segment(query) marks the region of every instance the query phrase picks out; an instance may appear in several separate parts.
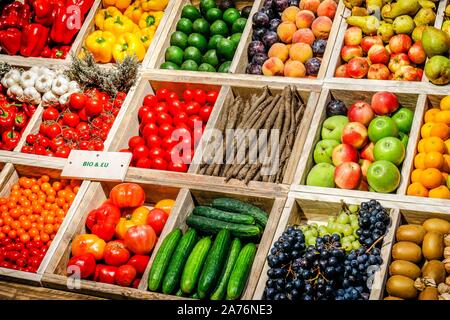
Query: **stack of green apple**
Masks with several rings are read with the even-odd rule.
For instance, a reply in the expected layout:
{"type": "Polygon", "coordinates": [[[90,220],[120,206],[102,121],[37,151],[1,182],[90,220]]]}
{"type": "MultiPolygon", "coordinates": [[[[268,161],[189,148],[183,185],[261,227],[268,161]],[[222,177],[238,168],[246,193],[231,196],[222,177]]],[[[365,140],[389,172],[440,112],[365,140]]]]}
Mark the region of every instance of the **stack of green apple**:
{"type": "Polygon", "coordinates": [[[247,17],[249,12],[249,7],[241,12],[234,8],[234,2],[226,1],[227,7],[224,7],[225,2],[221,2],[222,9],[218,8],[215,0],[200,0],[200,10],[196,7],[192,5],[185,5],[182,9],[181,17],[176,26],[176,31],[171,34],[170,41],[170,45],[165,52],[165,62],[160,65],[161,69],[213,72],[228,72],[229,68],[247,21],[247,17]]]}
{"type": "Polygon", "coordinates": [[[316,144],[313,154],[315,165],[310,171],[307,177],[306,184],[312,186],[370,191],[388,193],[395,191],[399,186],[401,177],[399,168],[405,157],[409,133],[412,125],[414,114],[412,110],[400,106],[397,97],[389,92],[379,92],[372,95],[371,104],[363,101],[357,101],[348,108],[342,101],[332,100],[328,103],[326,112],[328,117],[323,123],[321,131],[321,140],[316,144]]]}
{"type": "Polygon", "coordinates": [[[326,235],[339,234],[341,237],[341,242],[343,249],[349,252],[360,248],[361,246],[360,242],[358,241],[359,237],[356,232],[359,228],[358,219],[358,213],[359,207],[355,205],[349,205],[347,210],[342,209],[337,217],[329,217],[327,225],[319,225],[315,223],[300,226],[300,228],[304,234],[305,238],[305,243],[308,245],[315,245],[317,237],[322,237],[326,235]]]}

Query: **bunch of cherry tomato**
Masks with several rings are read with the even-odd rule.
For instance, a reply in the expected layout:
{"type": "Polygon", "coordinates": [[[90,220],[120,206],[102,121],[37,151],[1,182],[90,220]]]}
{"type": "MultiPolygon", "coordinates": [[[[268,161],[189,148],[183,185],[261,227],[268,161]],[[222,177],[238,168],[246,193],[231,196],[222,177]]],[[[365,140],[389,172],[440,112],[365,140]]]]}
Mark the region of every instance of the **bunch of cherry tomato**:
{"type": "Polygon", "coordinates": [[[143,103],[138,112],[138,116],[140,124],[138,136],[134,136],[129,139],[128,148],[120,151],[129,152],[133,153],[131,165],[136,167],[181,172],[186,172],[199,142],[218,95],[217,91],[206,92],[202,89],[184,90],[180,98],[176,92],[164,88],[156,91],[156,95],[150,94],[144,97],[143,103]]]}
{"type": "Polygon", "coordinates": [[[22,152],[27,153],[48,156],[67,158],[71,150],[75,149],[80,150],[102,151],[104,148],[104,143],[126,96],[124,92],[120,92],[112,99],[108,94],[97,89],[93,89],[82,93],[73,93],[70,97],[66,105],[56,105],[48,107],[43,111],[41,125],[37,134],[29,134],[26,139],[26,144],[22,148],[22,152]]]}
{"type": "Polygon", "coordinates": [[[0,267],[30,272],[36,272],[51,243],[59,229],[70,206],[74,200],[75,196],[79,189],[79,181],[73,180],[57,180],[51,181],[47,174],[37,178],[20,177],[17,183],[13,185],[9,197],[0,198],[0,267]]]}

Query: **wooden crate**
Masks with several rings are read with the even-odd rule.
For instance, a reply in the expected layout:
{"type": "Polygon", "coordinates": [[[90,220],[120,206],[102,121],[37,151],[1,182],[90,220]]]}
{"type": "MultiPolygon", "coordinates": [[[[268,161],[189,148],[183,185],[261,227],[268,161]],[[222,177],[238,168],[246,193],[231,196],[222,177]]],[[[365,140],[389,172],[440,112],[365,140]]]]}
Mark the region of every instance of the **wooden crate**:
{"type": "MultiPolygon", "coordinates": [[[[317,76],[317,80],[323,80],[325,77],[333,51],[334,44],[338,35],[345,7],[342,1],[335,0],[338,4],[338,5],[332,28],[327,43],[326,50],[322,59],[321,67],[317,76]]],[[[243,32],[243,39],[240,43],[238,49],[236,51],[240,58],[239,60],[234,59],[231,69],[234,73],[241,74],[245,74],[248,61],[247,49],[249,44],[252,40],[253,29],[250,23],[246,28],[250,29],[243,32]]],[[[261,0],[256,2],[251,14],[250,17],[264,6],[264,0],[261,0]]],[[[315,79],[307,78],[286,78],[286,80],[293,84],[298,82],[302,84],[303,80],[310,81],[315,79]]],[[[266,76],[246,75],[249,81],[253,81],[253,79],[266,78],[266,76]]],[[[269,77],[269,79],[278,78],[280,77],[269,77]]]]}
{"type": "MultiPolygon", "coordinates": [[[[0,268],[0,279],[1,279],[35,285],[40,285],[44,271],[48,266],[52,257],[63,238],[67,230],[74,219],[76,210],[82,203],[82,199],[88,188],[90,182],[83,182],[81,185],[79,190],[60,227],[36,273],[26,272],[4,268],[0,268]]],[[[37,166],[28,166],[8,163],[5,166],[0,175],[0,197],[5,197],[9,195],[13,184],[17,183],[18,179],[23,176],[30,177],[39,177],[45,174],[51,178],[58,179],[60,178],[61,171],[57,169],[42,168],[37,166]]]]}
{"type": "MultiPolygon", "coordinates": [[[[165,53],[166,49],[170,46],[170,37],[172,33],[176,31],[176,26],[178,22],[181,17],[182,10],[185,5],[192,4],[198,8],[200,1],[198,0],[175,0],[176,2],[173,7],[170,17],[168,18],[168,22],[164,29],[164,32],[160,34],[160,40],[157,45],[154,49],[155,53],[149,60],[145,65],[147,69],[159,69],[160,65],[165,61],[165,53]]],[[[236,0],[235,2],[237,10],[239,10],[246,6],[250,5],[254,5],[259,1],[240,0],[236,0]]],[[[235,65],[235,61],[237,61],[241,58],[237,55],[238,49],[237,49],[234,57],[232,65],[235,65]]],[[[249,31],[249,23],[247,23],[246,27],[242,36],[243,38],[245,33],[249,31]]],[[[203,76],[205,77],[209,76],[210,72],[202,72],[203,76]]],[[[181,75],[186,73],[184,70],[176,72],[181,75]]],[[[230,67],[230,73],[235,71],[230,67]]],[[[252,11],[255,9],[253,7],[252,11]]]]}
{"type": "MultiPolygon", "coordinates": [[[[91,210],[98,208],[108,197],[110,190],[117,184],[108,182],[92,182],[81,204],[77,209],[74,215],[72,222],[65,232],[63,238],[55,250],[48,264],[43,277],[42,282],[45,287],[108,298],[131,299],[144,299],[148,300],[161,299],[161,295],[141,290],[129,288],[87,280],[80,280],[78,288],[69,287],[70,280],[66,275],[66,268],[71,255],[71,245],[72,241],[76,235],[86,233],[85,223],[87,216],[91,210]]],[[[140,184],[146,192],[146,205],[151,205],[165,198],[176,199],[180,189],[175,187],[153,183],[141,182],[140,184]]],[[[176,200],[176,204],[172,211],[164,229],[163,233],[169,228],[170,222],[177,218],[177,209],[179,206],[179,200],[176,200]]],[[[145,275],[141,281],[141,286],[148,281],[145,275]]],[[[157,251],[153,250],[152,255],[157,251]]],[[[160,235],[159,239],[163,239],[160,235]]]]}
{"type": "MultiPolygon", "coordinates": [[[[338,216],[343,201],[348,204],[354,204],[358,205],[362,202],[370,200],[367,198],[355,198],[344,196],[333,196],[314,194],[309,194],[298,192],[291,192],[288,198],[270,246],[266,252],[266,256],[274,244],[289,225],[295,224],[316,223],[320,225],[326,225],[328,217],[338,216]]],[[[369,300],[378,300],[382,298],[383,291],[383,287],[389,262],[390,254],[396,227],[399,219],[399,211],[395,206],[395,202],[389,202],[379,201],[383,206],[389,209],[389,213],[391,218],[391,223],[383,240],[381,251],[381,255],[383,262],[379,270],[375,273],[369,300]]],[[[268,279],[267,274],[269,267],[266,261],[264,261],[264,266],[253,297],[254,300],[262,300],[266,283],[268,279]]]]}
{"type": "Polygon", "coordinates": [[[21,66],[25,67],[32,66],[42,66],[51,67],[49,66],[61,67],[65,65],[71,61],[71,54],[76,54],[81,47],[85,35],[88,29],[89,21],[93,20],[98,8],[101,4],[102,0],[95,0],[91,8],[87,14],[86,13],[85,19],[81,28],[75,37],[70,50],[66,58],[64,59],[41,58],[39,57],[25,57],[18,55],[13,56],[5,54],[0,54],[0,61],[8,62],[13,65],[21,66]]]}
{"type": "MultiPolygon", "coordinates": [[[[248,192],[244,193],[231,190],[223,192],[214,191],[210,188],[203,189],[195,187],[193,188],[186,188],[182,189],[177,200],[177,204],[159,239],[164,239],[170,232],[176,228],[181,228],[184,232],[187,229],[186,220],[196,205],[209,205],[215,198],[222,197],[228,197],[251,203],[259,207],[269,213],[269,218],[262,237],[259,243],[258,248],[249,277],[242,295],[241,299],[247,300],[252,298],[258,279],[260,273],[276,227],[285,203],[286,198],[282,197],[278,197],[266,193],[262,190],[259,192],[248,192]]],[[[151,258],[142,279],[147,279],[150,269],[155,257],[154,253],[151,258]]],[[[148,290],[148,285],[147,281],[141,281],[139,289],[148,290]]],[[[159,294],[164,299],[169,299],[174,297],[170,295],[159,294]]],[[[154,252],[158,251],[161,244],[160,240],[155,247],[154,252]]]]}
{"type": "Polygon", "coordinates": [[[352,197],[367,197],[394,201],[399,199],[398,195],[403,194],[406,187],[408,174],[411,169],[407,166],[413,159],[414,146],[413,138],[419,134],[420,128],[419,124],[424,112],[425,104],[425,95],[420,95],[413,93],[396,93],[401,105],[415,111],[413,126],[410,132],[410,138],[406,152],[406,156],[401,169],[401,181],[399,187],[396,191],[397,195],[353,190],[341,190],[337,188],[327,188],[306,186],[306,179],[310,170],[314,165],[313,155],[314,149],[317,143],[321,138],[321,132],[322,124],[326,118],[326,104],[333,98],[342,100],[348,107],[359,100],[370,102],[372,95],[378,91],[384,90],[379,85],[378,87],[366,88],[365,91],[348,91],[340,89],[323,89],[318,104],[317,110],[312,120],[312,124],[305,143],[303,150],[291,188],[292,191],[298,191],[336,195],[345,194],[352,197]]]}

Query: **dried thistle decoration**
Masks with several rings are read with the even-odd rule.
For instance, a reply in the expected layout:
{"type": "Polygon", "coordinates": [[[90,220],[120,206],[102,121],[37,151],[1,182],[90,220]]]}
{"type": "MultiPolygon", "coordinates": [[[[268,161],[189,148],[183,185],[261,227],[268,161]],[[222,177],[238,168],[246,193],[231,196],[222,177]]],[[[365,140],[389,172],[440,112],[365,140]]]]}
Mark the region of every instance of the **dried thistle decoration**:
{"type": "Polygon", "coordinates": [[[414,283],[414,286],[417,290],[422,291],[427,287],[437,287],[436,283],[434,280],[434,279],[428,277],[425,277],[421,278],[417,278],[414,283]]]}
{"type": "Polygon", "coordinates": [[[73,55],[71,64],[65,73],[70,79],[78,82],[82,88],[96,87],[107,93],[112,97],[116,96],[117,92],[128,92],[131,87],[136,83],[139,69],[138,59],[134,56],[126,56],[123,61],[118,62],[111,68],[102,68],[96,63],[92,54],[85,50],[80,57],[73,55]]]}
{"type": "Polygon", "coordinates": [[[12,69],[11,65],[6,62],[2,62],[4,61],[0,62],[0,78],[3,78],[4,75],[12,69]]]}

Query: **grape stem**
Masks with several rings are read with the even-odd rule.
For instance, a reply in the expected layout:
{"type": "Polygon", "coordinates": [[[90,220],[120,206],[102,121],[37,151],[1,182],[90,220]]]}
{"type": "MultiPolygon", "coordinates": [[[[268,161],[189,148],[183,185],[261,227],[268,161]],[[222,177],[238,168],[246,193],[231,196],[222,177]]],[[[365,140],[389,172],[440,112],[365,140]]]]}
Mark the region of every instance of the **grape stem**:
{"type": "Polygon", "coordinates": [[[383,235],[377,239],[367,250],[366,253],[370,253],[370,252],[384,237],[384,235],[383,235]]]}

